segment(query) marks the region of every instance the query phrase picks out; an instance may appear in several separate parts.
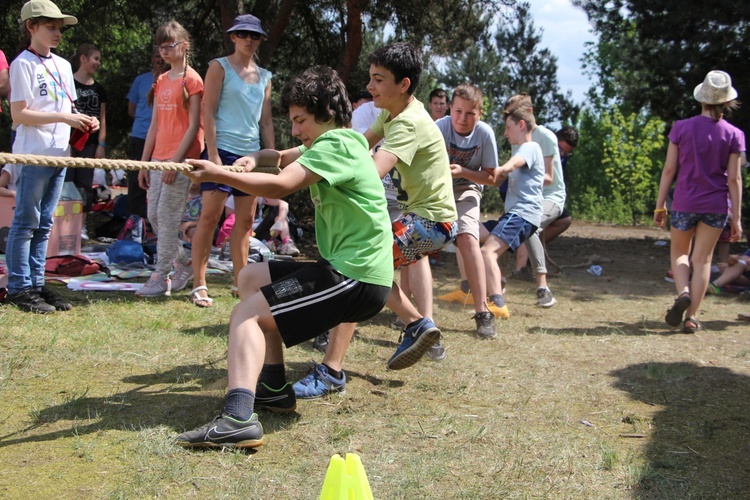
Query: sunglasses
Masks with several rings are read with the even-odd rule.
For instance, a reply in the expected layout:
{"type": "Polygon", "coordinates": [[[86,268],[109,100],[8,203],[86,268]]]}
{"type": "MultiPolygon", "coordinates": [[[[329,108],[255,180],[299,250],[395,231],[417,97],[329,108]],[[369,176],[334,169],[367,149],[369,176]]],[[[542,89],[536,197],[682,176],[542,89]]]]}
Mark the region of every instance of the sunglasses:
{"type": "Polygon", "coordinates": [[[174,42],[176,43],[159,45],[154,45],[155,50],[168,52],[173,50],[174,48],[183,43],[184,42],[174,42]]]}
{"type": "Polygon", "coordinates": [[[249,38],[256,41],[261,39],[263,35],[259,33],[255,32],[238,30],[239,31],[233,31],[232,34],[236,35],[238,38],[243,39],[249,38]]]}

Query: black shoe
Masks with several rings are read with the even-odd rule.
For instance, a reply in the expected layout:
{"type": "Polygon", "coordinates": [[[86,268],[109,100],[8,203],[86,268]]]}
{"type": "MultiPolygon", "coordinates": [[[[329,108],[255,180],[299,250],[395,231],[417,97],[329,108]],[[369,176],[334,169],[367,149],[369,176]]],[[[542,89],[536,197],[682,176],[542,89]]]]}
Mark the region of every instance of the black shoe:
{"type": "Polygon", "coordinates": [[[255,398],[255,408],[277,413],[288,413],[293,412],[296,408],[296,398],[292,383],[286,383],[281,389],[273,389],[264,383],[259,382],[256,389],[255,398]]]}
{"type": "Polygon", "coordinates": [[[263,445],[263,430],[258,418],[254,412],[247,421],[241,422],[223,413],[209,423],[190,431],[181,434],[176,437],[176,444],[190,448],[238,448],[242,449],[259,447],[263,445]]]}
{"type": "Polygon", "coordinates": [[[691,301],[689,294],[683,293],[675,300],[673,306],[668,311],[665,317],[665,321],[669,326],[676,327],[682,324],[684,312],[690,307],[691,301]]]}
{"type": "Polygon", "coordinates": [[[496,336],[495,327],[495,319],[492,313],[488,311],[475,313],[474,318],[476,322],[477,334],[482,338],[491,338],[496,336]]]}
{"type": "Polygon", "coordinates": [[[55,312],[56,308],[45,301],[35,289],[27,289],[16,294],[9,294],[6,298],[6,302],[14,305],[23,311],[27,312],[31,312],[39,314],[46,314],[55,312]]]}
{"type": "Polygon", "coordinates": [[[330,336],[330,331],[327,331],[322,334],[318,335],[313,341],[313,347],[321,352],[325,354],[328,347],[330,336]]]}
{"type": "Polygon", "coordinates": [[[52,306],[59,311],[70,311],[73,307],[72,303],[69,302],[61,297],[55,292],[49,288],[44,286],[37,292],[39,296],[48,304],[52,306]]]}

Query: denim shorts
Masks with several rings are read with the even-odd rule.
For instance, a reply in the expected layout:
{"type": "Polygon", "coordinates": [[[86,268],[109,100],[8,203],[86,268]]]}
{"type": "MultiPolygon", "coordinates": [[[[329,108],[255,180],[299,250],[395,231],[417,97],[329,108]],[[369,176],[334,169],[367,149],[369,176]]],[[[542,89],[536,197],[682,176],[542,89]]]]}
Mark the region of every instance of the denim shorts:
{"type": "Polygon", "coordinates": [[[672,211],[670,215],[670,225],[676,229],[683,231],[689,231],[696,227],[699,222],[701,222],[711,227],[721,229],[727,224],[728,218],[728,214],[712,214],[672,211]]]}
{"type": "MultiPolygon", "coordinates": [[[[201,193],[205,191],[215,191],[217,190],[235,196],[249,196],[249,194],[240,190],[224,184],[211,182],[203,182],[200,189],[201,193]]],[[[241,156],[222,149],[217,149],[221,160],[222,160],[223,165],[233,165],[234,161],[242,157],[241,156]]],[[[207,149],[204,149],[200,157],[207,160],[208,156],[207,149]]]]}

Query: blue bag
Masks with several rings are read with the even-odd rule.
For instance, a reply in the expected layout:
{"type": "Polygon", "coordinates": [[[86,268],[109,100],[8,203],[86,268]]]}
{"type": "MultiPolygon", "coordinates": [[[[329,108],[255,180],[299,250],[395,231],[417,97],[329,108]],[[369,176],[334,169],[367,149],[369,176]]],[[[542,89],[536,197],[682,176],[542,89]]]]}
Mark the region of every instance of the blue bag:
{"type": "Polygon", "coordinates": [[[142,245],[136,241],[130,240],[118,240],[105,251],[112,265],[138,263],[145,264],[145,257],[142,245]]]}

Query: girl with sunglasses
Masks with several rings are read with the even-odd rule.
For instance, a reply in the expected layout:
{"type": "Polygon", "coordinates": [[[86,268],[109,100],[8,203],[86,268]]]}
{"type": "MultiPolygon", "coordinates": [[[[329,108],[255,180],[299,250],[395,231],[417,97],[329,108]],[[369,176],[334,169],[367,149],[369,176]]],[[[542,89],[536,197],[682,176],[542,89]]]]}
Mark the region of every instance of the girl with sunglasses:
{"type": "MultiPolygon", "coordinates": [[[[273,149],[275,145],[271,108],[271,73],[256,64],[258,46],[266,36],[257,17],[246,14],[237,17],[228,32],[235,49],[231,55],[210,61],[205,79],[204,114],[206,145],[203,157],[218,165],[232,165],[237,159],[265,148],[273,149]]],[[[229,195],[234,195],[235,207],[235,223],[229,238],[229,244],[234,273],[233,293],[236,293],[237,278],[239,273],[247,263],[249,248],[249,236],[254,218],[257,198],[230,186],[213,182],[201,183],[202,200],[202,210],[192,241],[193,282],[192,301],[197,307],[209,307],[213,304],[206,286],[206,271],[215,230],[229,195]]]]}

